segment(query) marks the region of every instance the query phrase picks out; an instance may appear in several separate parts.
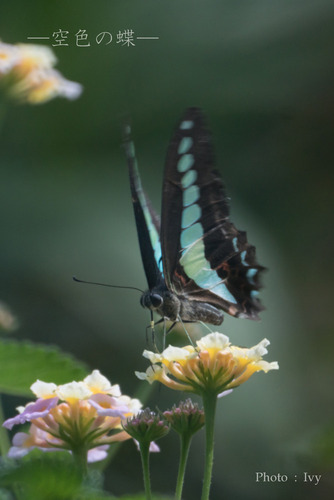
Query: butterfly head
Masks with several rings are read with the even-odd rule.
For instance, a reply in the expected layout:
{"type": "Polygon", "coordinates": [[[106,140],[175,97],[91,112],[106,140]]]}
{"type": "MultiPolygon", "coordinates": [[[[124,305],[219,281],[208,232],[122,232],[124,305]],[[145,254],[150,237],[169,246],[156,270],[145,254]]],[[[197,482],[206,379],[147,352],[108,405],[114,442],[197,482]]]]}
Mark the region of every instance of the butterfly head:
{"type": "Polygon", "coordinates": [[[163,302],[163,297],[157,293],[154,293],[150,291],[147,291],[142,295],[140,300],[142,307],[147,308],[151,310],[155,310],[160,308],[162,306],[163,302]]]}

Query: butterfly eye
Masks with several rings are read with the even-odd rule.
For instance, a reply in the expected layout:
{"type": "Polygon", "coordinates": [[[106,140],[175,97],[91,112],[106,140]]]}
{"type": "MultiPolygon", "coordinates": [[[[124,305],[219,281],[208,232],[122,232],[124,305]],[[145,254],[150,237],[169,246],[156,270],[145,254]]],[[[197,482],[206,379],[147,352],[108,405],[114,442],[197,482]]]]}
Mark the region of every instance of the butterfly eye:
{"type": "Polygon", "coordinates": [[[160,295],[156,294],[151,294],[150,297],[151,305],[155,308],[157,308],[162,305],[163,301],[162,297],[160,295]]]}

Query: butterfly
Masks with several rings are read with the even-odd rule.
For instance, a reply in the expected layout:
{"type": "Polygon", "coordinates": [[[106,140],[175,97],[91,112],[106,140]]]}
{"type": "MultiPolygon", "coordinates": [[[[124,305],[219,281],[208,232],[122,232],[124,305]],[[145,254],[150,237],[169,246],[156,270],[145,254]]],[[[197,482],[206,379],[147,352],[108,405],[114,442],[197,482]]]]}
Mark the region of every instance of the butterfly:
{"type": "Polygon", "coordinates": [[[202,111],[197,108],[189,108],[185,112],[176,129],[168,147],[163,182],[161,220],[156,213],[142,187],[136,160],[134,145],[130,138],[130,127],[128,127],[125,144],[134,212],[142,260],[149,288],[141,295],[141,305],[151,311],[151,322],[154,326],[153,311],[157,312],[164,320],[190,322],[201,322],[217,325],[221,324],[225,313],[235,317],[258,320],[258,314],[263,308],[257,297],[260,286],[259,275],[264,268],[256,262],[255,247],[248,244],[245,231],[239,231],[229,219],[229,208],[224,186],[220,176],[214,167],[214,157],[211,137],[206,127],[202,111]]]}

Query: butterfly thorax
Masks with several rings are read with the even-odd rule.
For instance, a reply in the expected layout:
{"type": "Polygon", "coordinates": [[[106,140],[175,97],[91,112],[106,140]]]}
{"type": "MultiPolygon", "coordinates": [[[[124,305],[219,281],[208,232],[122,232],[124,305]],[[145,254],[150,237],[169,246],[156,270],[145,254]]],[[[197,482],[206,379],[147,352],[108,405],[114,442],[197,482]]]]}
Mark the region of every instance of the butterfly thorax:
{"type": "Polygon", "coordinates": [[[160,285],[143,293],[141,300],[141,305],[144,307],[156,312],[161,316],[171,321],[177,321],[181,320],[187,322],[195,322],[200,321],[216,325],[220,325],[223,320],[223,313],[213,305],[188,299],[185,295],[178,295],[170,291],[164,283],[161,283],[160,285]]]}

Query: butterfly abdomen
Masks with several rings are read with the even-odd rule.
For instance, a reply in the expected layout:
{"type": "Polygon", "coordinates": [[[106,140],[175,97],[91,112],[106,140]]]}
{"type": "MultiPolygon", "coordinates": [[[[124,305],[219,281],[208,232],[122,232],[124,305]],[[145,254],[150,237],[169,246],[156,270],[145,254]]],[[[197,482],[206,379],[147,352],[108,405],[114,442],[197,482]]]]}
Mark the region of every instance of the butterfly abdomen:
{"type": "Polygon", "coordinates": [[[223,322],[224,316],[222,311],[218,309],[214,306],[208,303],[191,300],[191,301],[186,298],[181,298],[180,302],[181,306],[180,311],[180,316],[183,321],[188,322],[186,321],[196,322],[200,321],[204,323],[209,323],[213,325],[219,325],[223,322]]]}

